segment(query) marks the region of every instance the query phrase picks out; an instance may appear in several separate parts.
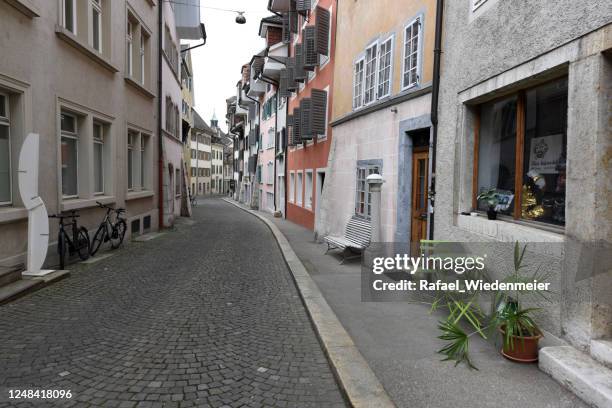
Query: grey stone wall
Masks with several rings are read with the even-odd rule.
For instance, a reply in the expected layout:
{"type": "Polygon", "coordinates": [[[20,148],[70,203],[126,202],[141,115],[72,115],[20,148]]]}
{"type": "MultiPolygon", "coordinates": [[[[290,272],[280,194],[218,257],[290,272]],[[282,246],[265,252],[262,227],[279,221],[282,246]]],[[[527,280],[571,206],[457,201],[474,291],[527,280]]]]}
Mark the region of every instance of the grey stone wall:
{"type": "MultiPolygon", "coordinates": [[[[474,241],[540,241],[567,244],[569,240],[581,242],[612,241],[612,217],[609,211],[612,196],[610,154],[610,86],[603,86],[610,74],[610,57],[601,52],[612,48],[612,2],[601,0],[578,2],[567,0],[517,1],[489,0],[474,12],[471,0],[445,1],[443,45],[436,175],[435,238],[474,241]],[[471,209],[472,184],[474,111],[470,105],[557,75],[567,75],[569,80],[568,143],[568,169],[566,213],[567,222],[564,233],[552,232],[531,226],[458,215],[471,209]]],[[[606,287],[607,278],[576,280],[577,267],[566,258],[555,279],[561,297],[558,306],[550,306],[549,317],[545,319],[544,328],[582,348],[588,348],[591,338],[612,336],[612,309],[597,288],[606,287]]]]}

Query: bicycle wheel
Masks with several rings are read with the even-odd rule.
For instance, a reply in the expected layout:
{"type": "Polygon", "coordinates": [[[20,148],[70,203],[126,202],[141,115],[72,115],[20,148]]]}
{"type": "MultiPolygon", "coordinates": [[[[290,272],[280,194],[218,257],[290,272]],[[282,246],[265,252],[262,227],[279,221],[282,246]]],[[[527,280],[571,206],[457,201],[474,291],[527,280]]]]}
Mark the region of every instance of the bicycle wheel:
{"type": "Polygon", "coordinates": [[[96,254],[104,240],[106,233],[106,226],[103,222],[103,224],[101,224],[96,233],[91,243],[90,255],[93,256],[96,254]]]}
{"type": "Polygon", "coordinates": [[[121,244],[124,238],[127,229],[127,225],[124,219],[120,219],[114,224],[112,234],[110,238],[111,244],[111,249],[117,249],[121,244]]]}
{"type": "Polygon", "coordinates": [[[66,239],[63,233],[60,231],[58,234],[58,251],[60,267],[60,270],[64,270],[65,268],[66,246],[67,247],[66,243],[66,239]]]}
{"type": "Polygon", "coordinates": [[[88,260],[90,253],[90,241],[87,229],[84,227],[80,227],[78,231],[77,241],[75,244],[78,255],[81,260],[88,260]]]}

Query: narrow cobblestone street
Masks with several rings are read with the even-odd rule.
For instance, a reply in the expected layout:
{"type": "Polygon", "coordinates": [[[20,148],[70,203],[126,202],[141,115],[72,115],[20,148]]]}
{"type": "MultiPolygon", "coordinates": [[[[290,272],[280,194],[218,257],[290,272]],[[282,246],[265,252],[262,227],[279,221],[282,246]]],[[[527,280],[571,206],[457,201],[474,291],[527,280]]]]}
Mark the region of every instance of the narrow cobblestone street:
{"type": "Polygon", "coordinates": [[[345,404],[275,240],[265,225],[250,215],[218,199],[203,200],[194,210],[193,224],[185,223],[157,239],[143,243],[133,243],[96,264],[74,266],[70,278],[0,307],[0,406],[50,406],[151,407],[155,406],[244,407],[341,407],[345,404]],[[72,400],[8,400],[8,389],[71,389],[72,400]]]}

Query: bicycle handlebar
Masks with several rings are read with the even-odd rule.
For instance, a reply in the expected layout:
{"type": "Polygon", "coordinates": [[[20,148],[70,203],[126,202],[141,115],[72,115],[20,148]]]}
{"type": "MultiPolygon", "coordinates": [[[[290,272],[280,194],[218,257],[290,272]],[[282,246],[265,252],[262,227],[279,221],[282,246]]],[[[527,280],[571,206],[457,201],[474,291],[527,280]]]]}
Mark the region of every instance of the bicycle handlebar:
{"type": "Polygon", "coordinates": [[[99,207],[104,208],[117,212],[118,213],[125,212],[127,211],[123,208],[114,208],[104,204],[98,201],[96,201],[96,203],[99,207]]]}
{"type": "Polygon", "coordinates": [[[81,216],[77,214],[55,214],[53,215],[48,215],[48,218],[56,218],[60,219],[71,218],[77,218],[81,216]]]}

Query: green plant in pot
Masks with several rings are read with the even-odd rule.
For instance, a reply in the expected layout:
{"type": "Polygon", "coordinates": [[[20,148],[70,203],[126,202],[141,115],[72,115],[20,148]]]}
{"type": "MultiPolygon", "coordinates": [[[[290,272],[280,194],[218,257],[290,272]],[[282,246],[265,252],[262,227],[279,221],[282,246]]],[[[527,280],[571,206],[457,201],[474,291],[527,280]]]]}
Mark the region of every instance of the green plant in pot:
{"type": "Polygon", "coordinates": [[[500,311],[497,315],[497,320],[496,325],[502,336],[502,355],[511,360],[519,362],[536,362],[538,359],[538,344],[543,335],[541,331],[533,319],[530,315],[538,309],[532,308],[522,309],[519,303],[514,300],[503,305],[500,311]]]}
{"type": "MultiPolygon", "coordinates": [[[[447,342],[438,352],[445,356],[444,360],[455,361],[456,365],[462,362],[475,369],[469,355],[470,339],[474,336],[487,340],[496,338],[496,333],[501,333],[502,346],[501,351],[503,356],[513,361],[525,363],[538,361],[538,344],[542,336],[542,332],[535,321],[533,315],[538,309],[523,307],[520,300],[523,293],[515,291],[511,292],[498,291],[491,294],[491,311],[487,314],[480,307],[479,297],[483,294],[479,291],[469,292],[464,290],[455,292],[438,292],[432,304],[432,310],[448,309],[448,316],[437,325],[441,333],[438,338],[447,342]]],[[[522,273],[526,245],[522,249],[517,242],[514,248],[514,271],[499,282],[529,283],[534,280],[543,281],[548,277],[541,274],[539,267],[531,274],[522,273]]],[[[546,292],[537,291],[529,292],[547,298],[546,292]]],[[[479,277],[486,281],[490,281],[485,273],[479,277]]],[[[473,278],[466,275],[466,279],[473,278]]]]}
{"type": "Polygon", "coordinates": [[[495,187],[479,194],[477,197],[477,201],[485,201],[487,204],[487,216],[489,220],[495,220],[497,216],[497,212],[496,208],[499,203],[499,199],[495,187]]]}

